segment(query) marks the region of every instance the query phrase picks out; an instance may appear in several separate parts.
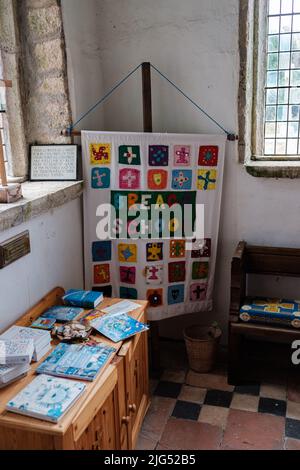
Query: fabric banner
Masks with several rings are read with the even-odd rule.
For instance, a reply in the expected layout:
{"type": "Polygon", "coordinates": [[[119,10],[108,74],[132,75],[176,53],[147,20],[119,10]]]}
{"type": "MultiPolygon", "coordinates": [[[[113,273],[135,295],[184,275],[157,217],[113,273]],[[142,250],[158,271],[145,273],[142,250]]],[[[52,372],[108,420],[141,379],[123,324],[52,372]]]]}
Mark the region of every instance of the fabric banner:
{"type": "Polygon", "coordinates": [[[101,291],[107,296],[149,301],[148,318],[152,321],[173,317],[179,315],[212,310],[213,292],[221,203],[226,136],[213,135],[124,133],[82,131],[82,138],[84,178],[85,183],[84,202],[85,276],[86,288],[101,291]]]}

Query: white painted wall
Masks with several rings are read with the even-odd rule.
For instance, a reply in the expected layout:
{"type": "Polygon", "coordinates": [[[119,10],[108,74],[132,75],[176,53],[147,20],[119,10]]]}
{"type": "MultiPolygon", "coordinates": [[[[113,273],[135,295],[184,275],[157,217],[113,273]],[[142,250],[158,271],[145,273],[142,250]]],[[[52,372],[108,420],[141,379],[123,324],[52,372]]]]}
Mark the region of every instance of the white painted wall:
{"type": "Polygon", "coordinates": [[[50,212],[17,227],[0,233],[0,242],[5,240],[25,230],[30,230],[31,253],[0,271],[0,332],[14,322],[28,309],[40,300],[48,291],[57,286],[61,286],[65,288],[83,288],[82,241],[82,228],[81,205],[80,198],[50,212]]]}
{"type": "MultiPolygon", "coordinates": [[[[239,77],[238,22],[238,0],[84,0],[62,0],[73,101],[73,108],[78,115],[85,110],[95,97],[104,93],[127,72],[143,61],[151,61],[231,131],[238,131],[237,101],[239,77]]],[[[207,315],[201,314],[201,322],[214,317],[226,328],[229,300],[230,262],[235,247],[240,238],[259,244],[300,247],[300,181],[255,178],[248,175],[242,165],[237,162],[237,144],[228,143],[225,170],[225,178],[215,296],[216,300],[215,313],[207,315]]],[[[153,78],[154,131],[183,132],[207,132],[214,133],[218,130],[206,120],[187,102],[159,78],[153,78]]],[[[122,131],[141,131],[142,127],[140,82],[138,76],[127,84],[102,108],[103,130],[122,131]]],[[[192,316],[165,322],[162,326],[162,334],[180,335],[183,324],[199,321],[199,317],[192,316]]],[[[99,112],[84,122],[82,128],[99,128],[99,112]]],[[[269,289],[279,293],[281,281],[276,279],[266,283],[269,289]]],[[[299,284],[289,283],[289,293],[299,297],[299,284]]],[[[261,285],[260,279],[255,286],[261,285]]]]}

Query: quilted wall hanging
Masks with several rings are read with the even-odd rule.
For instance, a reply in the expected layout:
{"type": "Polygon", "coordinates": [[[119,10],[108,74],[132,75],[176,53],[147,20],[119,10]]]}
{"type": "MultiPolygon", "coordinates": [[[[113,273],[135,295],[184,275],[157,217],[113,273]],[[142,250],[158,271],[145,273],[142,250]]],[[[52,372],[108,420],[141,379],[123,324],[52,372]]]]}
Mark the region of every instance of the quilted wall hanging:
{"type": "MultiPolygon", "coordinates": [[[[149,300],[148,319],[154,321],[194,312],[211,311],[213,304],[213,292],[220,214],[226,136],[216,135],[121,133],[82,131],[82,138],[85,188],[84,200],[85,274],[86,288],[102,291],[104,295],[123,298],[149,300]],[[191,244],[184,232],[180,238],[173,236],[164,239],[163,228],[159,223],[147,238],[137,238],[142,224],[136,226],[127,210],[143,203],[147,208],[166,205],[171,209],[175,203],[181,207],[183,216],[196,223],[196,204],[204,205],[204,236],[200,243],[191,244]],[[101,219],[99,208],[109,205],[114,208],[118,221],[124,205],[128,217],[119,238],[99,238],[98,224],[101,219]],[[135,238],[127,238],[128,234],[135,238]]],[[[171,230],[176,234],[174,226],[171,230]]]]}

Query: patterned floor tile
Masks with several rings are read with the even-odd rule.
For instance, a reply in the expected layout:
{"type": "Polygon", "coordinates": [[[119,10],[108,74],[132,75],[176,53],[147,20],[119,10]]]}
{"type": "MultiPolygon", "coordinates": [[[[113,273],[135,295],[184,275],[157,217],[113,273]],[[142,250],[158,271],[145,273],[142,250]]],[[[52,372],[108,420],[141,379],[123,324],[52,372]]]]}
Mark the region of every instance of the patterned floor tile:
{"type": "Polygon", "coordinates": [[[201,404],[204,402],[207,391],[208,390],[197,387],[192,387],[187,385],[183,385],[181,392],[178,398],[179,400],[191,402],[199,404],[201,404]]]}
{"type": "Polygon", "coordinates": [[[229,408],[224,408],[217,406],[203,405],[199,416],[198,421],[201,422],[213,425],[213,426],[217,426],[223,429],[227,428],[226,427],[229,412],[229,408]]]}
{"type": "Polygon", "coordinates": [[[173,417],[183,419],[197,421],[198,419],[201,408],[201,406],[195,403],[187,402],[178,400],[176,403],[175,407],[172,414],[173,417]]]}
{"type": "Polygon", "coordinates": [[[170,382],[179,383],[183,384],[185,380],[186,374],[187,373],[183,370],[173,370],[169,369],[164,371],[161,377],[161,380],[164,381],[170,382]]]}
{"type": "Polygon", "coordinates": [[[260,390],[260,396],[263,397],[275,399],[280,400],[286,400],[287,396],[287,392],[286,387],[285,385],[271,384],[262,384],[260,390]]]}
{"type": "Polygon", "coordinates": [[[220,445],[222,437],[222,429],[218,427],[209,425],[209,424],[192,421],[175,419],[176,418],[170,418],[166,426],[159,444],[163,448],[175,450],[217,450],[220,445]]]}
{"type": "Polygon", "coordinates": [[[164,381],[160,381],[157,386],[154,392],[154,395],[163,396],[161,397],[177,398],[180,393],[182,385],[178,383],[164,381]]]}
{"type": "Polygon", "coordinates": [[[258,412],[259,397],[257,396],[234,393],[230,408],[234,409],[252,412],[258,412]]]}
{"type": "Polygon", "coordinates": [[[230,392],[223,391],[217,390],[208,390],[204,403],[205,405],[216,406],[227,408],[229,408],[232,400],[233,394],[230,392]]]}
{"type": "Polygon", "coordinates": [[[300,420],[300,404],[295,402],[289,401],[287,403],[287,411],[286,416],[293,419],[300,420]]]}
{"type": "Polygon", "coordinates": [[[286,402],[282,400],[277,400],[269,398],[265,398],[261,397],[259,401],[258,411],[261,413],[265,413],[285,417],[286,413],[286,402]]]}
{"type": "Polygon", "coordinates": [[[153,441],[158,441],[161,437],[164,427],[172,413],[173,410],[176,403],[176,399],[162,397],[158,396],[153,396],[151,399],[151,404],[147,413],[144,421],[142,427],[142,432],[144,437],[149,439],[153,441]]]}
{"type": "Polygon", "coordinates": [[[300,421],[288,418],[286,420],[286,426],[285,431],[286,437],[287,437],[300,440],[300,421]]]}
{"type": "Polygon", "coordinates": [[[234,391],[239,394],[244,394],[248,395],[259,396],[260,392],[260,385],[258,384],[254,384],[252,385],[246,385],[236,386],[234,391]]]}
{"type": "Polygon", "coordinates": [[[278,450],[283,448],[283,444],[285,419],[281,417],[258,413],[230,409],[229,413],[227,426],[224,434],[224,438],[222,443],[221,448],[225,450],[278,450]]]}
{"type": "Polygon", "coordinates": [[[234,390],[234,387],[228,384],[227,377],[226,373],[221,370],[220,372],[216,372],[205,374],[201,374],[191,371],[187,372],[186,384],[192,386],[207,389],[219,390],[231,392],[234,390]]]}

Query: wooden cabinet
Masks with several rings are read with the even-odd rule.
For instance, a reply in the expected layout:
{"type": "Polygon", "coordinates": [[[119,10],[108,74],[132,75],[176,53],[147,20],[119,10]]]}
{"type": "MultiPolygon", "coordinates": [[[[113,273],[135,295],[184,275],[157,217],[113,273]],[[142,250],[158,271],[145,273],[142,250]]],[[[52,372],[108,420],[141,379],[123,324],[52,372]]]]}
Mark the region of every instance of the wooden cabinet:
{"type": "MultiPolygon", "coordinates": [[[[39,449],[46,450],[125,450],[134,448],[140,428],[149,404],[148,358],[147,339],[147,334],[143,333],[115,346],[117,351],[113,360],[94,382],[88,383],[86,391],[78,401],[62,419],[58,424],[54,424],[5,411],[5,404],[34,378],[35,370],[38,364],[34,364],[27,377],[0,391],[0,450],[7,450],[39,449]]],[[[63,290],[58,288],[51,292],[36,306],[21,318],[18,325],[29,326],[32,320],[38,317],[46,308],[59,302],[63,290]]],[[[147,302],[139,301],[140,307],[131,315],[142,321],[146,321],[146,310],[147,302]]],[[[105,304],[110,305],[118,300],[106,299],[105,304]]],[[[97,339],[111,344],[108,340],[97,335],[97,339]]]]}

